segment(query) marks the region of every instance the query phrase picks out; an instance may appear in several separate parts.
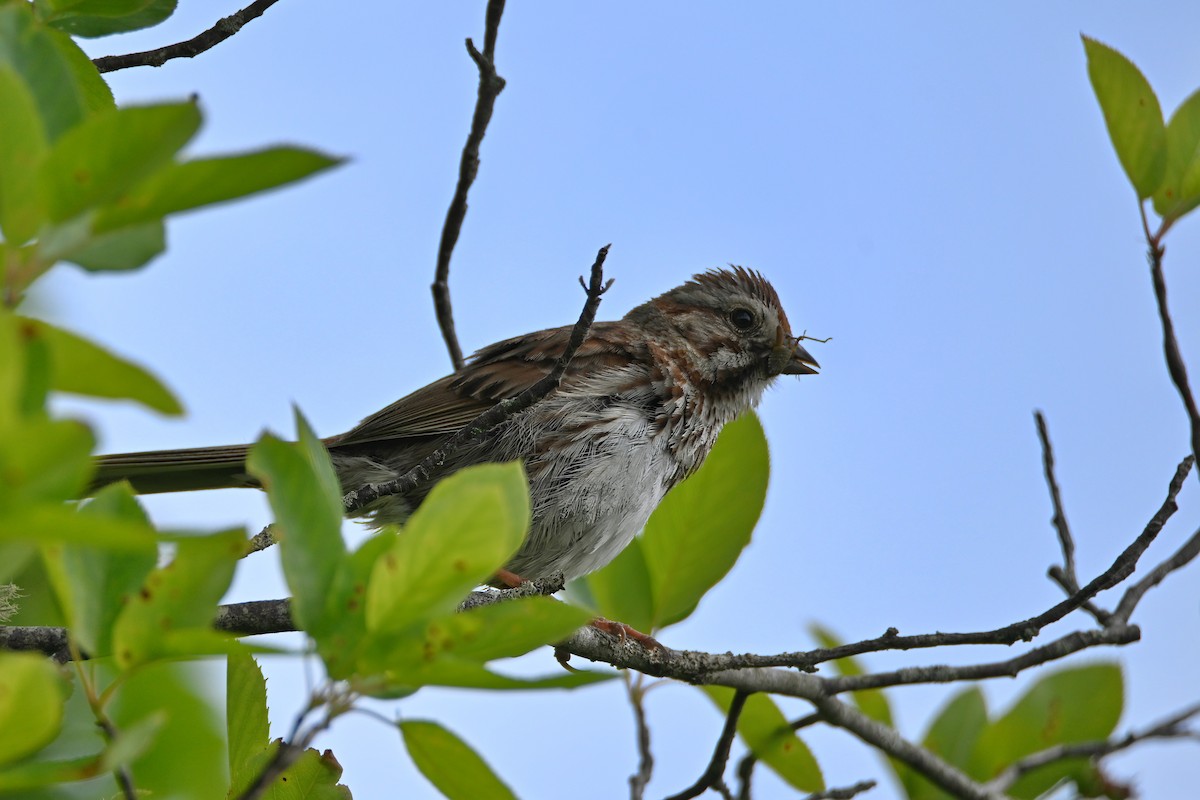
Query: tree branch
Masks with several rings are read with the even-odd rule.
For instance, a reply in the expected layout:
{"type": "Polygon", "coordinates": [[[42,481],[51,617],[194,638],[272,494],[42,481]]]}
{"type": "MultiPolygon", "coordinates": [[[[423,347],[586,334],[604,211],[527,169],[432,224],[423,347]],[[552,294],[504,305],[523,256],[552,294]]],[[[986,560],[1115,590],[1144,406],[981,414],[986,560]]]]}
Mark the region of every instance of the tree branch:
{"type": "MultiPolygon", "coordinates": [[[[1192,455],[1200,459],[1200,413],[1188,381],[1186,367],[1180,350],[1167,304],[1167,290],[1162,265],[1164,250],[1160,240],[1166,229],[1166,223],[1157,236],[1148,237],[1148,259],[1151,269],[1152,281],[1162,329],[1164,354],[1169,374],[1181,398],[1189,421],[1192,455]]],[[[1143,220],[1145,212],[1143,207],[1143,220]]]]}
{"type": "Polygon", "coordinates": [[[153,50],[119,55],[104,56],[92,60],[99,72],[104,73],[137,66],[162,66],[166,61],[178,58],[192,58],[233,36],[248,22],[260,16],[278,0],[256,0],[248,6],[233,14],[218,21],[214,26],[189,40],[153,50]]]}
{"type": "MultiPolygon", "coordinates": [[[[1049,437],[1046,421],[1041,411],[1035,411],[1035,419],[1043,456],[1044,473],[1051,497],[1053,509],[1052,525],[1057,532],[1063,556],[1063,566],[1052,565],[1048,571],[1048,576],[1061,587],[1068,596],[1078,593],[1080,589],[1078,582],[1074,555],[1075,545],[1066,517],[1060,491],[1055,472],[1055,463],[1053,450],[1049,437]]],[[[1109,613],[1090,601],[1086,601],[1080,606],[1102,625],[1107,621],[1109,613]]]]}
{"type": "Polygon", "coordinates": [[[492,115],[496,98],[505,86],[505,80],[497,74],[494,64],[494,54],[499,25],[505,4],[504,0],[489,0],[486,11],[484,51],[480,54],[469,37],[466,41],[466,47],[479,72],[477,99],[470,130],[460,160],[458,180],[441,233],[434,280],[431,286],[437,320],[455,371],[463,368],[464,360],[455,329],[448,283],[451,256],[456,245],[467,210],[467,194],[477,175],[480,163],[479,149],[492,115]]]}
{"type": "Polygon", "coordinates": [[[591,270],[590,282],[584,287],[588,296],[582,312],[571,333],[567,346],[550,372],[530,387],[514,397],[504,399],[481,414],[448,439],[439,448],[402,476],[392,480],[363,486],[346,494],[343,500],[346,513],[357,512],[382,496],[407,493],[430,478],[432,468],[441,464],[461,446],[479,437],[500,423],[531,406],[556,390],[568,366],[585,337],[594,319],[602,296],[613,283],[603,281],[603,267],[610,245],[605,245],[598,252],[591,270]]]}
{"type": "Polygon", "coordinates": [[[629,778],[631,800],[643,800],[646,788],[652,777],[654,762],[651,746],[650,731],[647,721],[644,704],[646,689],[644,684],[645,676],[639,672],[635,678],[630,678],[630,671],[623,671],[622,675],[634,714],[639,762],[637,772],[629,778]]]}
{"type": "Polygon", "coordinates": [[[731,702],[722,731],[719,737],[709,764],[705,771],[693,785],[667,799],[669,800],[691,800],[711,788],[728,793],[723,777],[728,760],[733,739],[737,731],[737,724],[749,693],[739,690],[735,694],[731,702]]]}
{"type": "Polygon", "coordinates": [[[859,794],[868,791],[876,786],[875,780],[865,780],[844,788],[836,788],[808,795],[804,800],[849,800],[859,794]]]}
{"type": "Polygon", "coordinates": [[[929,751],[904,739],[896,730],[872,719],[851,706],[829,696],[819,696],[811,700],[825,720],[831,724],[846,730],[861,740],[894,757],[908,765],[955,797],[965,800],[1002,800],[1002,794],[981,786],[960,770],[929,751]]]}
{"type": "MultiPolygon", "coordinates": [[[[750,795],[753,770],[759,758],[751,749],[740,761],[736,771],[739,779],[739,785],[738,800],[750,800],[750,795]]],[[[795,732],[821,721],[822,717],[819,713],[813,713],[789,723],[789,730],[795,732]]],[[[818,795],[811,795],[807,800],[811,800],[818,795]]],[[[873,788],[874,781],[865,781],[870,783],[873,788]]],[[[867,787],[859,791],[866,791],[867,787]]]]}

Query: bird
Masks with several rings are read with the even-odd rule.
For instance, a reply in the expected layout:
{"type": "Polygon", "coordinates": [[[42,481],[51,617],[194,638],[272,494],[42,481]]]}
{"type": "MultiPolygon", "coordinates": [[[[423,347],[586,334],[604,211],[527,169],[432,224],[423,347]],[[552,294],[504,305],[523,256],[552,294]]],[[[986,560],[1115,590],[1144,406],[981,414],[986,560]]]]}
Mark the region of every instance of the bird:
{"type": "MultiPolygon", "coordinates": [[[[733,265],[696,274],[690,280],[636,307],[619,320],[594,323],[567,368],[557,391],[454,451],[408,494],[383,496],[354,513],[372,526],[403,525],[438,480],[472,464],[522,460],[531,495],[531,527],[521,547],[504,567],[505,574],[531,579],[562,573],[567,580],[587,574],[611,562],[636,536],[666,493],[702,465],[723,426],[757,406],[765,390],[781,375],[818,375],[819,365],[794,334],[776,291],[760,272],[733,265]]],[[[363,420],[348,432],[322,439],[344,492],[400,477],[485,409],[524,390],[549,372],[566,347],[572,325],[516,336],[479,349],[461,369],[413,392],[363,420]]],[[[235,487],[261,487],[244,467],[250,444],[98,456],[92,490],[123,479],[141,494],[235,487]]]]}

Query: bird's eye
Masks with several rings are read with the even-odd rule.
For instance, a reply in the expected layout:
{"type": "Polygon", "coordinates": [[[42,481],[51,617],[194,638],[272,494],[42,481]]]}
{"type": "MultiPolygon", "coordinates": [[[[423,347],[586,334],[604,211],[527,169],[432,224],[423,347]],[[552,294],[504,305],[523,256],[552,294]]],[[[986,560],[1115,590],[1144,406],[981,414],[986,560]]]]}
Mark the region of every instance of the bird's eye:
{"type": "Polygon", "coordinates": [[[731,311],[729,317],[730,321],[735,328],[741,331],[746,331],[753,327],[755,320],[754,314],[746,308],[738,307],[731,311]]]}

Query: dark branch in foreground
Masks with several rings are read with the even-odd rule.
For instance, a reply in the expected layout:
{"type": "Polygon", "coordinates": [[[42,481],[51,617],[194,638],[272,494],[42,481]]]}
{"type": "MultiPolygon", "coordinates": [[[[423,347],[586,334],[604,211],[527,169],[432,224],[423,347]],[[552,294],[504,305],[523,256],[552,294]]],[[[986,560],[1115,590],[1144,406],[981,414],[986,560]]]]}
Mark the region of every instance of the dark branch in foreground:
{"type": "Polygon", "coordinates": [[[610,245],[605,245],[598,252],[591,270],[590,282],[585,286],[587,298],[582,312],[572,331],[566,348],[549,373],[527,389],[514,397],[505,399],[485,411],[447,440],[439,448],[402,476],[393,480],[364,486],[347,493],[343,499],[345,513],[357,512],[382,496],[407,493],[430,478],[432,468],[444,462],[447,457],[463,445],[477,438],[510,417],[528,408],[556,390],[568,365],[586,336],[594,319],[602,297],[612,283],[603,281],[603,267],[610,245]]]}
{"type": "MultiPolygon", "coordinates": [[[[837,694],[860,689],[919,683],[946,682],[1015,675],[1027,669],[1096,646],[1125,644],[1137,640],[1141,633],[1127,621],[1143,595],[1170,574],[1200,555],[1200,531],[1196,531],[1175,553],[1148,572],[1141,581],[1127,587],[1116,610],[1102,628],[1075,631],[1005,661],[972,665],[913,667],[890,672],[825,678],[800,671],[832,659],[856,653],[946,645],[1007,643],[1014,632],[1027,639],[1080,605],[1097,591],[1117,585],[1131,576],[1138,560],[1175,510],[1175,498],[1193,463],[1190,456],[1179,465],[1162,506],[1135,541],[1106,570],[1074,596],[1037,617],[992,631],[969,634],[925,634],[901,638],[893,629],[877,639],[831,648],[773,656],[718,654],[661,648],[648,650],[631,639],[622,640],[588,625],[557,646],[559,651],[622,668],[690,683],[726,686],[744,694],[762,692],[799,698],[811,702],[820,719],[903,761],[955,797],[993,800],[1001,794],[989,786],[982,786],[945,761],[838,699],[837,694]]],[[[286,599],[223,606],[214,624],[219,630],[248,635],[294,630],[286,599]]],[[[68,650],[66,632],[63,628],[0,627],[0,649],[40,651],[52,655],[68,650]]],[[[460,607],[469,608],[533,594],[550,594],[562,588],[561,575],[512,589],[473,593],[460,607]]],[[[601,250],[589,290],[589,306],[593,306],[603,288],[600,266],[605,250],[601,250]]],[[[565,365],[590,324],[585,313],[560,364],[565,365]]],[[[729,795],[723,782],[713,787],[729,795]]],[[[727,759],[720,748],[713,758],[727,759]]]]}
{"type": "Polygon", "coordinates": [[[735,694],[731,702],[723,728],[719,737],[709,764],[705,771],[693,785],[671,797],[667,800],[691,800],[711,788],[729,795],[723,778],[733,740],[737,730],[737,724],[749,693],[739,690],[735,694]]]}
{"type": "Polygon", "coordinates": [[[463,368],[464,360],[455,329],[448,283],[451,256],[456,245],[467,210],[467,194],[477,175],[480,163],[479,149],[492,115],[496,98],[505,87],[505,80],[497,74],[494,63],[494,54],[499,25],[505,4],[504,0],[489,0],[486,11],[484,50],[480,54],[469,37],[466,41],[466,47],[479,72],[479,84],[476,104],[468,137],[461,155],[457,185],[444,222],[439,247],[434,281],[431,287],[437,320],[455,371],[463,368]]]}
{"type": "Polygon", "coordinates": [[[162,66],[166,61],[178,58],[191,58],[208,50],[236,34],[246,23],[260,16],[278,0],[256,0],[248,6],[233,14],[218,21],[214,26],[189,40],[153,50],[120,55],[104,56],[92,60],[99,72],[104,73],[137,66],[162,66]]]}
{"type": "MultiPolygon", "coordinates": [[[[1200,459],[1200,411],[1190,387],[1185,364],[1180,350],[1167,304],[1167,290],[1162,265],[1165,250],[1160,241],[1169,225],[1165,224],[1156,236],[1148,236],[1148,259],[1150,266],[1155,297],[1160,317],[1163,339],[1164,355],[1170,377],[1180,396],[1189,420],[1192,455],[1200,459]]],[[[1144,206],[1142,212],[1143,225],[1146,226],[1144,206]]]]}

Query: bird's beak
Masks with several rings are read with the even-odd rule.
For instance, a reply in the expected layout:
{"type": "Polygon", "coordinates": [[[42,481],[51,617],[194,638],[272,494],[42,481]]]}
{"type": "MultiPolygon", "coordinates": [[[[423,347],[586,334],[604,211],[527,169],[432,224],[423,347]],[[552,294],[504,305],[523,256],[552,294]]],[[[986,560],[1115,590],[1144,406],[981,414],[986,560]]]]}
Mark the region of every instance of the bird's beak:
{"type": "Polygon", "coordinates": [[[819,363],[797,341],[785,340],[775,346],[770,357],[770,366],[772,374],[802,375],[818,374],[819,363]]]}

